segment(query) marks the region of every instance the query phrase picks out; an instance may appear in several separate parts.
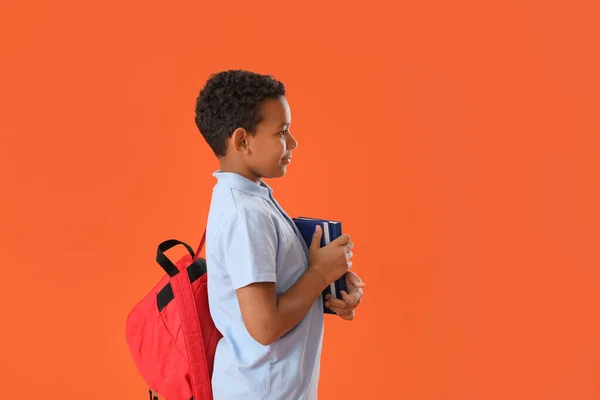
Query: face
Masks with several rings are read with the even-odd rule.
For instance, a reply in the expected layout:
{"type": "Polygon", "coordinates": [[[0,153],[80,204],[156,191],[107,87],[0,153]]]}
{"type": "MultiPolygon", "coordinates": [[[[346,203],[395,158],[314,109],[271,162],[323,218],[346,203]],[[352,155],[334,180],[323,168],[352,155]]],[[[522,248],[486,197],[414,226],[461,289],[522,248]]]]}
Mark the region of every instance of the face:
{"type": "Polygon", "coordinates": [[[297,142],[290,132],[291,114],[289,106],[284,96],[276,99],[270,99],[263,102],[260,108],[261,121],[257,126],[255,134],[238,135],[244,137],[245,142],[239,143],[243,162],[249,173],[258,179],[263,178],[273,178],[285,176],[287,166],[291,163],[292,152],[297,146],[297,142]]]}

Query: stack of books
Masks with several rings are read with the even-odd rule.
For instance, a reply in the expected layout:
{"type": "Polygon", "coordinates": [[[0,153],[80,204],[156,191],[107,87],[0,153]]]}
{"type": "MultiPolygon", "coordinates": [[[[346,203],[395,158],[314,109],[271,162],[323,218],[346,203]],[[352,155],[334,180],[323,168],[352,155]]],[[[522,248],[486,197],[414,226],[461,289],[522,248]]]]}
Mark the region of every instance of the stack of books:
{"type": "MultiPolygon", "coordinates": [[[[300,217],[293,218],[293,220],[309,248],[310,248],[315,230],[317,225],[321,225],[323,232],[321,243],[321,247],[325,246],[337,238],[342,235],[342,226],[341,222],[314,218],[300,217]]],[[[325,296],[330,293],[332,297],[341,299],[340,291],[347,291],[345,275],[330,284],[330,286],[325,289],[322,294],[324,302],[325,304],[325,296]]],[[[334,312],[324,305],[324,313],[329,314],[336,314],[334,312]]]]}

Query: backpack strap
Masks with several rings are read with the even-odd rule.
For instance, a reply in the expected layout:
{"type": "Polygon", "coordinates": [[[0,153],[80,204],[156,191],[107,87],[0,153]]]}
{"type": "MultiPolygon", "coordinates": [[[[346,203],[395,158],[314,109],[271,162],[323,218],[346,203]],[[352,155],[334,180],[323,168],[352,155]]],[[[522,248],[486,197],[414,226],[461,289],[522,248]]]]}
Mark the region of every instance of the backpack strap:
{"type": "Polygon", "coordinates": [[[192,257],[192,262],[196,261],[200,256],[201,251],[205,243],[206,235],[206,230],[205,230],[199,245],[195,253],[191,247],[187,244],[181,241],[174,239],[167,240],[163,242],[158,246],[157,251],[156,261],[170,277],[173,277],[179,273],[179,268],[169,260],[169,259],[164,253],[172,248],[177,245],[182,245],[185,247],[192,257]]]}
{"type": "Polygon", "coordinates": [[[201,240],[197,249],[194,258],[193,256],[193,261],[196,261],[200,256],[201,251],[205,243],[206,237],[206,228],[201,239],[201,240]]]}
{"type": "MultiPolygon", "coordinates": [[[[208,367],[205,354],[204,342],[202,336],[200,323],[194,296],[193,290],[188,273],[177,273],[175,276],[171,277],[170,281],[181,320],[183,335],[186,344],[189,366],[190,364],[190,377],[193,396],[194,399],[202,399],[206,398],[207,392],[210,393],[210,377],[208,373],[208,367]]],[[[206,232],[205,232],[194,258],[196,260],[204,244],[206,232]]]]}
{"type": "Polygon", "coordinates": [[[164,270],[170,277],[173,277],[179,273],[179,270],[176,265],[172,263],[169,259],[164,253],[172,248],[177,245],[183,245],[188,251],[193,258],[195,255],[192,248],[187,244],[178,240],[171,239],[160,243],[157,249],[157,254],[156,261],[164,270]]]}

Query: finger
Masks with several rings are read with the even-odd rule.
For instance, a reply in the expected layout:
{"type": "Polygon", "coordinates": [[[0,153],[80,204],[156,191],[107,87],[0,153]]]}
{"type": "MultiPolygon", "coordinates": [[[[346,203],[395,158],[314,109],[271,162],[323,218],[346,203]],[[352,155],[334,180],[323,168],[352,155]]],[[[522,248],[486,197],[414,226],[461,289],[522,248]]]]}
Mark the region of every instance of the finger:
{"type": "Polygon", "coordinates": [[[341,293],[342,299],[347,303],[351,305],[355,306],[359,304],[363,293],[362,289],[358,288],[353,288],[349,294],[345,291],[342,290],[341,293]]]}
{"type": "Polygon", "coordinates": [[[347,252],[348,252],[354,248],[354,243],[350,241],[343,246],[344,247],[344,251],[347,252]]]}
{"type": "Polygon", "coordinates": [[[326,295],[326,301],[325,305],[328,307],[335,307],[342,310],[349,310],[353,308],[353,305],[348,303],[342,299],[340,298],[335,298],[330,295],[326,295]]]}
{"type": "Polygon", "coordinates": [[[349,286],[353,285],[357,287],[362,288],[366,287],[366,284],[362,281],[360,277],[353,272],[347,270],[346,275],[346,281],[348,285],[349,286]]]}
{"type": "Polygon", "coordinates": [[[329,308],[334,307],[341,310],[351,310],[353,307],[353,305],[344,301],[344,300],[334,298],[330,298],[327,300],[325,305],[329,308]]]}
{"type": "Polygon", "coordinates": [[[352,312],[344,314],[338,314],[339,317],[345,320],[346,320],[350,321],[354,319],[355,313],[353,310],[352,312]]]}
{"type": "Polygon", "coordinates": [[[346,259],[348,260],[353,256],[353,252],[349,251],[351,252],[347,252],[346,255],[346,259]]]}
{"type": "Polygon", "coordinates": [[[337,314],[341,316],[341,315],[345,315],[353,312],[355,310],[353,309],[344,309],[332,306],[328,307],[328,308],[337,314]]]}
{"type": "Polygon", "coordinates": [[[348,234],[344,234],[340,236],[333,241],[331,242],[334,243],[335,243],[340,246],[344,246],[348,244],[350,241],[350,237],[348,234]]]}

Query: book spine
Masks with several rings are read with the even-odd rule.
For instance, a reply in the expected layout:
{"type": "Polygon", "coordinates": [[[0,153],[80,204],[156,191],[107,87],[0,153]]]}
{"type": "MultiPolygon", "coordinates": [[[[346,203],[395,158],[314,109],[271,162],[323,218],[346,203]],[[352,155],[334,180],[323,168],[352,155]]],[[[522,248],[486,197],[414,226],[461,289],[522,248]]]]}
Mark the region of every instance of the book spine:
{"type": "MultiPolygon", "coordinates": [[[[327,222],[323,222],[323,228],[324,244],[327,245],[331,242],[332,238],[332,233],[331,229],[334,227],[327,222]]],[[[332,297],[337,298],[337,294],[335,282],[330,283],[330,288],[332,297]]]]}
{"type": "MultiPolygon", "coordinates": [[[[341,276],[338,280],[334,282],[336,293],[339,293],[343,290],[347,292],[346,281],[345,275],[341,276]]],[[[332,237],[334,240],[342,235],[342,224],[340,223],[335,223],[337,224],[332,224],[332,228],[333,232],[332,237]]],[[[341,298],[341,294],[340,294],[340,298],[341,298]]]]}

